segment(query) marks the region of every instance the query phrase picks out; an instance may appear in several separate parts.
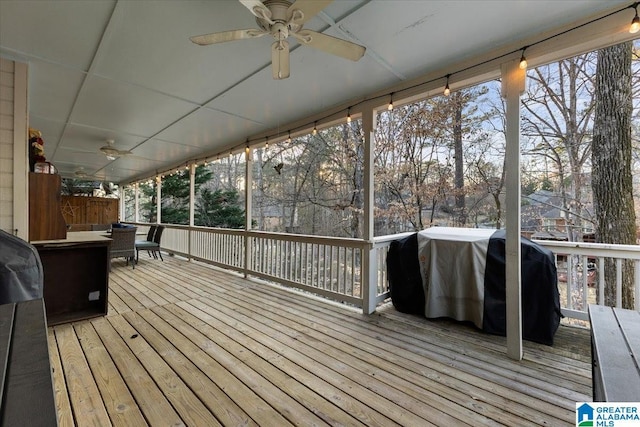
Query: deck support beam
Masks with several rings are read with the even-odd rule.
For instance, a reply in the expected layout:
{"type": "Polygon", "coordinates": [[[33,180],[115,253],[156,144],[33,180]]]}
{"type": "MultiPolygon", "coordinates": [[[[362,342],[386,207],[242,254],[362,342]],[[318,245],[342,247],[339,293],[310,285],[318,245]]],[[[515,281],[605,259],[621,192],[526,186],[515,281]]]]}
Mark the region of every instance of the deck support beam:
{"type": "Polygon", "coordinates": [[[501,68],[502,80],[502,96],[506,102],[506,157],[505,162],[506,184],[506,318],[507,354],[512,359],[521,360],[523,356],[521,298],[521,246],[520,242],[521,228],[520,205],[521,192],[520,184],[520,97],[525,88],[526,70],[519,67],[519,61],[514,60],[503,64],[501,68]]]}
{"type": "Polygon", "coordinates": [[[137,181],[134,185],[134,220],[136,223],[140,222],[139,207],[140,204],[139,199],[139,187],[140,185],[137,181]]]}
{"type": "Polygon", "coordinates": [[[374,312],[376,308],[378,279],[377,274],[378,267],[377,265],[376,250],[373,245],[374,235],[374,158],[375,142],[376,112],[370,106],[362,111],[362,122],[364,137],[364,151],[363,168],[364,172],[363,181],[363,193],[364,207],[363,218],[364,224],[363,235],[363,239],[370,243],[370,247],[364,250],[363,259],[361,287],[362,297],[362,305],[363,313],[370,314],[374,312]]]}
{"type": "Polygon", "coordinates": [[[189,221],[188,244],[188,259],[191,260],[192,250],[193,252],[192,243],[192,235],[193,233],[192,228],[195,224],[195,198],[196,194],[195,191],[196,171],[197,165],[194,163],[192,163],[189,168],[190,174],[190,185],[189,208],[189,221]]]}
{"type": "MultiPolygon", "coordinates": [[[[245,231],[250,231],[252,228],[252,194],[253,172],[253,150],[248,145],[245,149],[245,231]]],[[[245,257],[244,262],[244,278],[248,277],[248,273],[252,265],[252,259],[253,253],[251,245],[251,238],[248,233],[244,232],[244,253],[245,257]]]]}
{"type": "Polygon", "coordinates": [[[155,177],[157,187],[155,188],[157,189],[156,194],[156,224],[160,224],[162,220],[161,216],[162,194],[161,187],[162,189],[162,180],[160,176],[155,177]]]}

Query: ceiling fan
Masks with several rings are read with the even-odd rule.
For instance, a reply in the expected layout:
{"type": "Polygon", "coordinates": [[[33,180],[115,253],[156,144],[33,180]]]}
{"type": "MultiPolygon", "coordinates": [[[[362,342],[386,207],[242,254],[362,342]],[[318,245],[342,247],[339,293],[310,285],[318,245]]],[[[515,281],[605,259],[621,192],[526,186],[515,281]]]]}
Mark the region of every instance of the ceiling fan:
{"type": "Polygon", "coordinates": [[[236,40],[256,38],[266,35],[271,35],[275,40],[271,47],[272,53],[272,73],[274,79],[284,79],[290,76],[289,58],[289,43],[286,39],[291,35],[300,43],[356,62],[365,54],[365,47],[348,41],[310,30],[303,29],[303,24],[325,8],[333,0],[297,0],[293,3],[287,0],[238,0],[255,15],[260,29],[241,29],[214,33],[189,37],[192,42],[199,45],[208,45],[236,40]]]}
{"type": "Polygon", "coordinates": [[[84,167],[79,167],[73,172],[73,176],[75,179],[84,180],[98,180],[102,181],[103,179],[104,178],[93,175],[89,174],[85,171],[84,167]]]}
{"type": "Polygon", "coordinates": [[[106,155],[107,159],[114,160],[120,157],[133,154],[128,150],[120,150],[116,149],[113,145],[115,141],[111,139],[106,140],[107,145],[100,147],[99,151],[106,155]]]}

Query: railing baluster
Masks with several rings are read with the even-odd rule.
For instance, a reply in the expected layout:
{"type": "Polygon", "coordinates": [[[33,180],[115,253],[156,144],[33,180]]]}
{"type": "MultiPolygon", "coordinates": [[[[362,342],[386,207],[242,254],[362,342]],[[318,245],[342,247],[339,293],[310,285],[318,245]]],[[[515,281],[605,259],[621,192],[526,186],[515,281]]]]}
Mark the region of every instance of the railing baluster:
{"type": "Polygon", "coordinates": [[[588,259],[586,255],[583,255],[582,258],[582,302],[582,306],[583,310],[586,310],[588,303],[588,293],[589,295],[588,286],[588,259]]]}
{"type": "Polygon", "coordinates": [[[572,255],[567,253],[566,257],[567,261],[566,262],[566,270],[567,268],[566,276],[567,280],[566,281],[567,307],[569,309],[573,309],[573,304],[571,292],[572,284],[572,276],[573,268],[572,255]]]}
{"type": "Polygon", "coordinates": [[[635,268],[634,280],[635,284],[634,302],[636,311],[640,311],[640,261],[636,260],[634,264],[635,268]]]}
{"type": "Polygon", "coordinates": [[[604,257],[599,257],[598,260],[598,305],[604,305],[604,297],[605,275],[604,273],[605,269],[605,261],[604,257]]]}
{"type": "Polygon", "coordinates": [[[618,258],[616,261],[616,307],[622,307],[622,259],[618,258]]]}
{"type": "Polygon", "coordinates": [[[336,291],[338,289],[335,289],[334,284],[334,246],[332,245],[328,247],[329,251],[329,287],[332,291],[336,291]]]}

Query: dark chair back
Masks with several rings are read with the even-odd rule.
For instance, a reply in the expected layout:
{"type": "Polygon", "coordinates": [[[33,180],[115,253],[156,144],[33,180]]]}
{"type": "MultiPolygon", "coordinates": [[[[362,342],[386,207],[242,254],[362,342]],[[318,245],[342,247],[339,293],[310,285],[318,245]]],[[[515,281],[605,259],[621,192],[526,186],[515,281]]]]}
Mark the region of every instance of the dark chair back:
{"type": "Polygon", "coordinates": [[[163,226],[157,226],[157,228],[154,236],[153,241],[159,245],[160,245],[162,235],[165,227],[163,226]]]}
{"type": "Polygon", "coordinates": [[[157,229],[157,226],[155,225],[150,225],[146,239],[146,240],[150,242],[154,241],[154,237],[157,229]]]}

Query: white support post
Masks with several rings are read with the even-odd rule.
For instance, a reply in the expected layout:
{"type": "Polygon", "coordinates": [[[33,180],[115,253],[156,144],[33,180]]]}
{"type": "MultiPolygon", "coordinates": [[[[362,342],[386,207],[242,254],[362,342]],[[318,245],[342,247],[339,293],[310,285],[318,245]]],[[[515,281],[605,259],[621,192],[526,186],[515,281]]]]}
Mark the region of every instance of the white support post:
{"type": "Polygon", "coordinates": [[[139,183],[136,182],[134,185],[134,200],[135,198],[134,205],[134,219],[137,224],[140,220],[139,209],[139,183]]]}
{"type": "Polygon", "coordinates": [[[125,207],[125,203],[124,188],[121,188],[121,197],[119,197],[118,201],[119,221],[126,221],[126,217],[125,213],[126,213],[125,207]]]}
{"type": "Polygon", "coordinates": [[[194,219],[195,217],[195,182],[196,170],[197,164],[190,164],[190,185],[189,208],[189,226],[192,227],[195,225],[194,219]]]}
{"type": "Polygon", "coordinates": [[[378,278],[377,271],[378,270],[376,253],[373,246],[374,232],[374,161],[375,140],[376,113],[370,106],[362,111],[362,122],[364,137],[364,174],[363,178],[364,204],[364,216],[363,220],[364,224],[363,237],[365,241],[369,242],[371,246],[363,251],[361,288],[363,301],[363,313],[368,314],[375,312],[376,307],[378,278]]]}
{"type": "Polygon", "coordinates": [[[161,223],[161,194],[162,180],[160,176],[156,177],[157,188],[156,195],[156,223],[159,224],[161,223]]]}
{"type": "Polygon", "coordinates": [[[25,63],[14,61],[13,104],[13,168],[13,210],[12,214],[13,222],[13,233],[25,241],[29,241],[29,202],[29,179],[28,154],[29,146],[25,143],[28,139],[28,65],[25,63]]]}
{"type": "Polygon", "coordinates": [[[244,269],[244,277],[247,278],[249,270],[252,264],[252,249],[251,240],[248,233],[246,233],[252,229],[252,192],[253,170],[253,151],[248,145],[245,149],[245,225],[244,248],[245,252],[244,269]]]}
{"type": "Polygon", "coordinates": [[[521,360],[523,356],[521,298],[521,249],[520,238],[521,232],[520,199],[521,194],[520,185],[520,97],[525,88],[526,70],[519,69],[519,61],[512,61],[502,65],[502,95],[506,102],[506,217],[506,320],[507,354],[512,359],[521,360]]]}
{"type": "Polygon", "coordinates": [[[194,163],[190,165],[190,186],[189,209],[189,219],[188,242],[188,260],[191,261],[192,249],[192,228],[195,224],[194,217],[195,219],[195,181],[196,171],[197,165],[194,163]]]}

